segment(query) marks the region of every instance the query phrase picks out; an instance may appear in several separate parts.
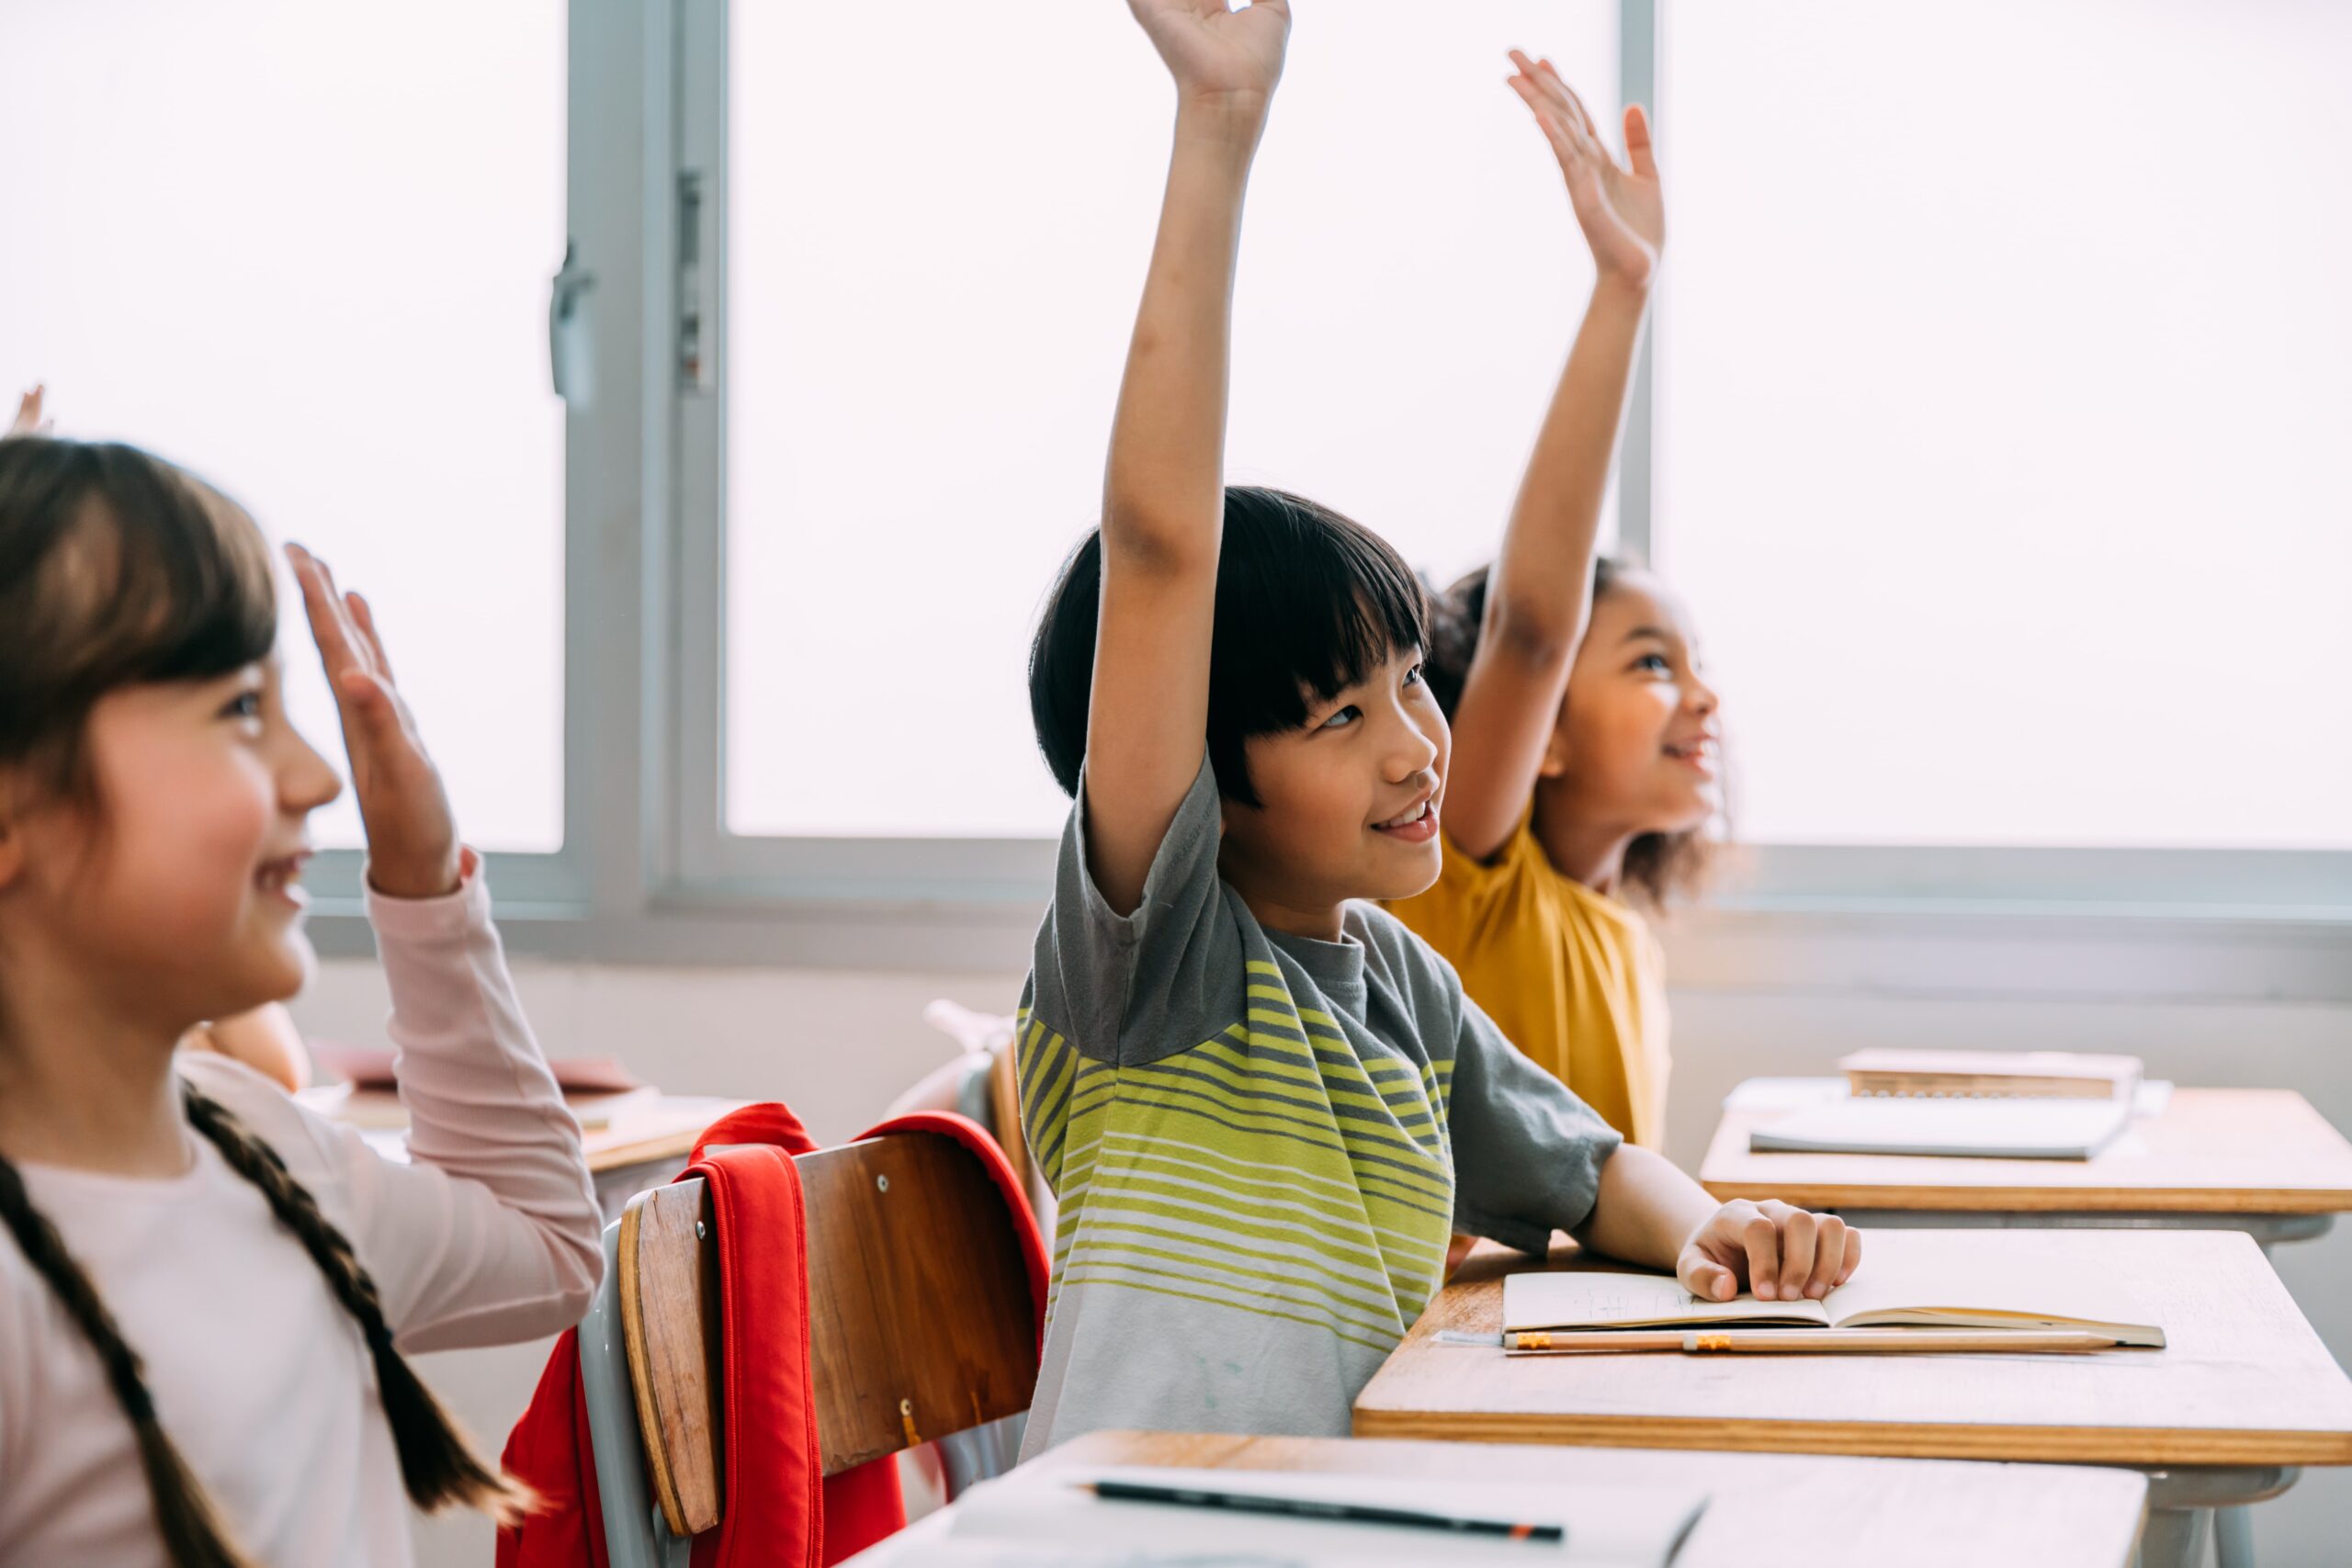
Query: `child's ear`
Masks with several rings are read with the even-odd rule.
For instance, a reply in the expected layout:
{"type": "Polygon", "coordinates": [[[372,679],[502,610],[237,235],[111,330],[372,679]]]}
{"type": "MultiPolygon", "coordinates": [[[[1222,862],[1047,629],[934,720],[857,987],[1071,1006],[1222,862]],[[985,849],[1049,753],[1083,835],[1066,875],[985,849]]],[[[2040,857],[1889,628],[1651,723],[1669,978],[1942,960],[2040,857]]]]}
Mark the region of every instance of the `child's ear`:
{"type": "Polygon", "coordinates": [[[1547,739],[1538,771],[1539,778],[1556,779],[1565,776],[1568,769],[1570,756],[1565,724],[1556,724],[1547,739]]]}

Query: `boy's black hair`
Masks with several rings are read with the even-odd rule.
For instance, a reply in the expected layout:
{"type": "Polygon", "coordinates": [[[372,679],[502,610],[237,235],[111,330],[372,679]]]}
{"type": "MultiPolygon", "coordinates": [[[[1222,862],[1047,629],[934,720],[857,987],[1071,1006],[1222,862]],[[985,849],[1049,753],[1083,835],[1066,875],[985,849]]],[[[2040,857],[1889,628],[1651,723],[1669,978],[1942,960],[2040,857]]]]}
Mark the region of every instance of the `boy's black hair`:
{"type": "MultiPolygon", "coordinates": [[[[1248,773],[1245,740],[1304,726],[1311,706],[1365,679],[1398,650],[1426,647],[1430,606],[1421,583],[1393,547],[1370,530],[1327,507],[1290,493],[1262,487],[1227,486],[1218,560],[1209,687],[1207,749],[1222,795],[1249,807],[1261,805],[1248,773]]],[[[1101,533],[1097,528],[1074,549],[1050,594],[1033,643],[1028,678],[1033,718],[1045,760],[1065,793],[1076,795],[1085,750],[1101,588],[1101,533]]]]}

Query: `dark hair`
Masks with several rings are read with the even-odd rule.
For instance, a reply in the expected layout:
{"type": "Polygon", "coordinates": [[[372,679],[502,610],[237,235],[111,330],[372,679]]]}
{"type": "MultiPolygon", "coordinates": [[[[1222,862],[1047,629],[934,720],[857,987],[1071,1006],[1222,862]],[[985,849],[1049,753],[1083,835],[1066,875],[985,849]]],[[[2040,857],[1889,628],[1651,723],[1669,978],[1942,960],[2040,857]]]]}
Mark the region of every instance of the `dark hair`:
{"type": "Polygon", "coordinates": [[[82,743],[89,711],[107,692],[134,683],[215,679],[266,657],[276,640],[276,608],[267,546],[244,512],[186,472],[128,446],[21,437],[0,440],[0,766],[27,768],[49,790],[86,798],[92,787],[82,743]]]}
{"type": "MultiPolygon", "coordinates": [[[[214,679],[266,657],[276,641],[276,604],[266,545],[249,516],[216,491],[183,471],[134,447],[15,436],[0,440],[0,767],[23,770],[35,785],[85,801],[96,798],[83,737],[90,711],[106,694],[129,684],[214,679]]],[[[367,1342],[410,1498],[426,1509],[459,1501],[510,1515],[527,1495],[477,1456],[394,1348],[374,1285],[351,1247],[275,1153],[217,1102],[183,1085],[187,1117],[237,1173],[261,1190],[279,1223],[304,1247],[367,1342]]],[[[164,1543],[180,1568],[246,1568],[212,1506],[156,1417],[140,1359],[52,1224],[34,1208],[17,1168],[0,1157],[0,1220],[96,1351],[115,1397],[133,1427],[164,1543]]]]}
{"type": "MultiPolygon", "coordinates": [[[[1245,740],[1305,725],[1312,701],[1325,701],[1364,679],[1398,650],[1426,646],[1430,609],[1420,582],[1390,545],[1365,527],[1318,503],[1278,490],[1233,485],[1227,488],[1216,578],[1206,747],[1222,794],[1246,806],[1259,806],[1246,763],[1245,740]]],[[[1098,528],[1074,549],[1052,590],[1033,643],[1029,680],[1033,720],[1045,759],[1064,792],[1075,795],[1085,750],[1101,587],[1102,545],[1098,528]]]]}
{"type": "MultiPolygon", "coordinates": [[[[1662,914],[1673,901],[1696,899],[1713,881],[1724,844],[1703,825],[1674,833],[1652,832],[1636,836],[1625,851],[1620,879],[1635,902],[1662,914]]],[[[1431,639],[1423,674],[1450,721],[1461,696],[1481,635],[1490,569],[1482,565],[1432,597],[1431,639]]],[[[1640,568],[1627,558],[1600,556],[1595,559],[1593,597],[1596,604],[1610,592],[1623,574],[1640,568]]]]}

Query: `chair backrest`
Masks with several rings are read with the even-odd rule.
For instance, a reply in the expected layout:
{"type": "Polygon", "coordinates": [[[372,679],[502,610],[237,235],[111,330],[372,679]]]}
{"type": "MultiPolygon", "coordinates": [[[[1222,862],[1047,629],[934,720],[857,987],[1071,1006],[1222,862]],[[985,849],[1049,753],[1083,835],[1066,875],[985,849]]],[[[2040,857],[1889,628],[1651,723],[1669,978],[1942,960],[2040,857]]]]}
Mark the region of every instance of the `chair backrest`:
{"type": "MultiPolygon", "coordinates": [[[[823,1472],[829,1476],[888,1454],[1028,1409],[1036,1374],[1035,1311],[1018,1234],[998,1187],[972,1152],[942,1134],[900,1134],[797,1156],[807,1225],[811,1371],[823,1472]]],[[[621,1307],[630,1374],[656,1499],[673,1533],[686,1536],[716,1527],[720,1517],[721,1378],[717,1236],[706,1184],[697,1179],[652,1190],[630,1201],[618,1238],[621,1307]]]]}

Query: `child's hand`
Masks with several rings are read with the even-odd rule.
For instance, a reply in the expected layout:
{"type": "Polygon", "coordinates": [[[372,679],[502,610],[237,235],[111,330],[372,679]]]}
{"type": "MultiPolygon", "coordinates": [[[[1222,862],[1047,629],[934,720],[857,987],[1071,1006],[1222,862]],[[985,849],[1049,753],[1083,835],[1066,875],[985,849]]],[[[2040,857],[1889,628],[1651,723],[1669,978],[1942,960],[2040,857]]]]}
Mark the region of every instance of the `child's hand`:
{"type": "Polygon", "coordinates": [[[1860,1236],[1836,1215],[1816,1214],[1774,1200],[1758,1203],[1743,1200],[1724,1204],[1686,1240],[1676,1265],[1681,1283],[1702,1301],[1729,1301],[1747,1284],[1759,1300],[1818,1299],[1850,1278],[1860,1261],[1860,1236]]]}
{"type": "Polygon", "coordinates": [[[21,395],[19,406],[12,423],[6,434],[9,436],[24,436],[48,434],[51,423],[43,418],[45,388],[38,385],[21,395]]]}
{"type": "Polygon", "coordinates": [[[432,898],[456,891],[461,881],[461,852],[447,796],[394,682],[368,604],[358,593],[340,594],[326,566],[297,545],[286,548],[301,589],[306,613],[338,709],[368,846],[368,880],[377,891],[396,898],[432,898]]]}
{"type": "Polygon", "coordinates": [[[1624,116],[1624,139],[1630,169],[1619,165],[1600,141],[1589,115],[1547,59],[1538,62],[1515,49],[1510,56],[1519,71],[1509,83],[1528,105],[1552,145],[1565,177],[1573,209],[1601,273],[1645,286],[1655,273],[1664,238],[1663,200],[1645,115],[1640,105],[1628,107],[1624,116]]]}
{"type": "Polygon", "coordinates": [[[1228,11],[1226,0],[1129,0],[1129,6],[1174,77],[1181,96],[1208,99],[1255,99],[1261,103],[1272,95],[1282,73],[1290,18],[1287,0],[1257,0],[1242,12],[1228,11]]]}

